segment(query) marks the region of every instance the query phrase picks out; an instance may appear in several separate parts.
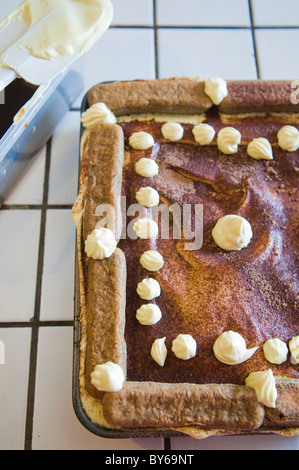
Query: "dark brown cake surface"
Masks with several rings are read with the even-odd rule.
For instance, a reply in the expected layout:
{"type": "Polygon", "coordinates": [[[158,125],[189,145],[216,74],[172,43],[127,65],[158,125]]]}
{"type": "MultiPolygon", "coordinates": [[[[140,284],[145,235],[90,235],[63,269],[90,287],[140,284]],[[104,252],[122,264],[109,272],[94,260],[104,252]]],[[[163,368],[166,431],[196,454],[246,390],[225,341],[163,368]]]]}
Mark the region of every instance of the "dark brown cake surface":
{"type": "MultiPolygon", "coordinates": [[[[184,125],[184,137],[180,143],[167,142],[161,135],[161,123],[149,122],[121,123],[131,160],[124,168],[123,193],[127,199],[127,206],[136,203],[135,195],[139,188],[148,185],[159,191],[161,205],[191,204],[192,214],[199,203],[203,208],[203,245],[197,250],[184,250],[185,240],[172,240],[172,218],[169,239],[161,239],[161,230],[157,239],[146,240],[125,238],[119,243],[126,256],[128,273],[126,318],[127,368],[128,380],[203,383],[231,383],[242,384],[251,371],[272,368],[274,374],[298,378],[298,367],[288,361],[276,367],[265,359],[262,347],[266,339],[277,338],[287,342],[298,333],[298,251],[296,241],[298,237],[298,173],[296,169],[299,165],[298,152],[288,153],[278,147],[276,135],[282,124],[279,120],[264,119],[259,122],[255,119],[235,120],[234,127],[241,131],[243,143],[235,155],[222,155],[216,145],[200,146],[195,143],[192,134],[192,125],[184,125]],[[252,224],[253,238],[248,247],[238,252],[225,252],[214,243],[211,232],[218,218],[226,214],[240,214],[252,224]],[[213,344],[219,335],[229,329],[243,335],[248,348],[259,346],[259,350],[245,363],[233,366],[224,365],[214,357],[213,344]],[[136,310],[144,303],[136,291],[136,285],[145,277],[154,277],[161,285],[161,296],[153,300],[162,310],[162,318],[156,325],[148,326],[140,325],[136,318],[136,310]],[[197,356],[183,363],[171,351],[172,340],[180,333],[191,334],[197,342],[197,356]],[[273,144],[273,161],[254,160],[247,155],[245,143],[257,135],[266,137],[273,144]],[[149,273],[138,263],[142,252],[150,249],[158,250],[164,258],[164,266],[156,273],[149,273]],[[135,131],[146,131],[155,138],[155,146],[147,151],[133,150],[128,143],[129,136],[135,131]],[[153,159],[159,164],[159,174],[152,178],[144,178],[134,172],[135,162],[144,155],[153,159]],[[165,336],[168,355],[163,369],[150,356],[152,341],[165,336]]],[[[207,114],[206,122],[212,124],[216,131],[224,125],[213,111],[207,114]]],[[[152,209],[144,212],[150,214],[152,209]]]]}

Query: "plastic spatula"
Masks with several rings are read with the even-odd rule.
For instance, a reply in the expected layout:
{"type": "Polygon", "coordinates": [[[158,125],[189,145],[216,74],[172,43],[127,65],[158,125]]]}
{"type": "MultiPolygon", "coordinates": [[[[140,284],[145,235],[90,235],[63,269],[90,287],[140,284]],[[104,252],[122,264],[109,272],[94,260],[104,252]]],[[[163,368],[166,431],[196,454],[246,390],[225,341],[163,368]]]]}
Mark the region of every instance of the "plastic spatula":
{"type": "MultiPolygon", "coordinates": [[[[0,33],[0,57],[6,50],[20,39],[26,32],[27,28],[27,24],[22,20],[20,20],[8,24],[0,33]]],[[[0,66],[0,91],[3,89],[17,77],[16,72],[12,69],[0,66]]]]}
{"type": "Polygon", "coordinates": [[[28,26],[26,22],[22,19],[7,24],[1,32],[0,30],[0,55],[2,55],[5,51],[7,49],[15,43],[27,32],[28,26]]]}
{"type": "Polygon", "coordinates": [[[50,14],[55,21],[55,15],[60,13],[57,11],[52,11],[26,32],[26,24],[22,21],[13,23],[0,32],[0,53],[1,51],[0,61],[6,66],[0,67],[0,92],[16,78],[20,77],[28,82],[38,86],[51,80],[60,73],[64,73],[71,64],[81,56],[80,52],[69,57],[50,60],[43,59],[32,56],[28,50],[19,47],[18,44],[24,41],[38,29],[42,28],[44,23],[49,20],[50,14]]]}

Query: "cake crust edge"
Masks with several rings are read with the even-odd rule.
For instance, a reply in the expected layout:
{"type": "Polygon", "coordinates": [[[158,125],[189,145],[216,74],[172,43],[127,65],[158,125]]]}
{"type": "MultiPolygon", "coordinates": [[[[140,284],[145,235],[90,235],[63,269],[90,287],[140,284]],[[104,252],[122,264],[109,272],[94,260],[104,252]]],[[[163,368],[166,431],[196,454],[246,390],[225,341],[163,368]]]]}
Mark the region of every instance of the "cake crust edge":
{"type": "MultiPolygon", "coordinates": [[[[90,370],[84,360],[80,362],[81,392],[87,408],[100,407],[99,415],[105,425],[120,428],[131,428],[134,422],[136,427],[139,418],[145,424],[140,427],[161,427],[161,422],[148,420],[143,421],[148,398],[147,393],[151,397],[162,397],[162,410],[166,411],[169,407],[169,393],[174,397],[182,395],[186,397],[192,388],[191,395],[196,396],[198,386],[205,393],[210,393],[213,385],[229,395],[232,388],[231,384],[209,384],[196,386],[196,392],[193,388],[194,384],[174,384],[138,383],[127,382],[120,392],[103,393],[88,385],[90,370]],[[141,391],[145,395],[144,405],[137,407],[135,416],[130,414],[131,421],[126,420],[115,411],[119,399],[130,407],[141,391]]],[[[271,432],[292,436],[299,434],[299,427],[298,416],[294,414],[294,405],[290,414],[286,415],[285,402],[293,403],[298,395],[299,381],[295,379],[282,378],[276,379],[279,393],[278,400],[278,406],[274,411],[263,406],[253,397],[249,388],[244,386],[233,386],[234,390],[237,388],[250,398],[248,402],[254,407],[257,418],[244,428],[233,429],[233,424],[228,422],[219,426],[219,422],[214,421],[214,426],[205,426],[195,420],[190,423],[190,417],[178,419],[177,415],[173,415],[173,419],[169,418],[172,414],[167,413],[168,419],[162,425],[167,429],[173,429],[179,432],[184,432],[195,437],[205,437],[209,435],[242,433],[246,431],[258,433],[271,432]]],[[[121,129],[116,125],[100,125],[98,129],[87,137],[82,157],[79,195],[73,209],[73,217],[76,221],[77,233],[77,249],[80,254],[78,260],[80,271],[79,281],[80,287],[80,321],[82,325],[82,334],[81,357],[85,356],[90,330],[90,326],[86,320],[86,312],[88,308],[88,293],[86,289],[86,273],[88,269],[84,260],[83,235],[86,231],[83,215],[88,199],[88,164],[90,152],[90,140],[95,133],[109,134],[108,152],[112,157],[112,166],[119,163],[123,155],[119,146],[117,151],[111,149],[111,130],[121,129]]],[[[109,93],[114,94],[115,88],[120,83],[134,83],[134,94],[147,83],[147,90],[150,90],[149,81],[115,82],[111,84],[98,85],[91,90],[88,95],[89,106],[98,101],[103,101],[118,115],[140,112],[157,113],[161,111],[171,113],[179,111],[183,114],[203,112],[212,107],[212,102],[205,100],[194,108],[185,103],[183,99],[173,107],[173,104],[157,106],[146,98],[142,104],[139,99],[127,107],[122,105],[127,92],[120,91],[120,96],[114,97],[114,106],[109,99],[109,93]]],[[[102,268],[113,273],[116,256],[123,264],[120,269],[124,275],[118,278],[118,284],[123,302],[117,304],[118,318],[121,332],[124,324],[125,280],[125,264],[123,251],[116,249],[116,255],[102,268]]],[[[120,364],[125,368],[125,344],[120,340],[117,348],[113,348],[113,353],[109,359],[120,364]]],[[[225,102],[219,107],[220,111],[233,114],[236,110],[240,111],[240,94],[236,93],[234,100],[225,102]]],[[[277,103],[277,99],[274,106],[262,107],[262,111],[286,111],[285,102],[277,103]]],[[[261,110],[261,103],[258,99],[251,108],[247,106],[246,111],[251,112],[257,109],[261,110]]],[[[111,190],[111,197],[115,201],[120,194],[119,185],[111,190]]],[[[95,357],[95,364],[107,360],[107,356],[99,352],[95,357]]],[[[216,411],[211,407],[210,411],[213,415],[216,411]]],[[[176,88],[179,83],[173,78],[176,88]]],[[[202,82],[196,80],[195,86],[202,82]]],[[[101,266],[101,262],[93,264],[101,266]]],[[[165,88],[165,81],[161,90],[165,88]]],[[[297,108],[291,112],[298,112],[297,108]]],[[[117,235],[119,229],[115,228],[117,235]]]]}

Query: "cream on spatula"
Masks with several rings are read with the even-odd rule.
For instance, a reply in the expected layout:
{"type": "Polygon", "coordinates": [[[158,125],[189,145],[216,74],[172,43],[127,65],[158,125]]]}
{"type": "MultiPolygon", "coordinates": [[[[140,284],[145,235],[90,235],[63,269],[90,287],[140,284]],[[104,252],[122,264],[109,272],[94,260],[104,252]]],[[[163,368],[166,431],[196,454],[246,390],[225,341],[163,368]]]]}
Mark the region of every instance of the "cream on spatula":
{"type": "Polygon", "coordinates": [[[0,46],[1,55],[0,60],[1,69],[0,80],[0,89],[6,73],[11,75],[11,69],[17,75],[34,84],[39,85],[48,81],[59,73],[63,71],[75,60],[90,49],[101,37],[111,24],[113,16],[113,8],[110,0],[25,0],[9,15],[0,22],[0,44],[5,45],[6,49],[0,46]]]}

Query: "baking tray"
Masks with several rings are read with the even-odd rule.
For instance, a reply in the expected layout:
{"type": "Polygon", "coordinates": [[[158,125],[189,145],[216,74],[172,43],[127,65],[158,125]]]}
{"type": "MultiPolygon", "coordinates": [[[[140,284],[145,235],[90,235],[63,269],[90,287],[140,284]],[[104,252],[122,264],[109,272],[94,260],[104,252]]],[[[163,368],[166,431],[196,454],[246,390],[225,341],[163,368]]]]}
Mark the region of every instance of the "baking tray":
{"type": "MultiPolygon", "coordinates": [[[[81,336],[80,313],[79,269],[78,268],[78,256],[77,245],[75,251],[75,276],[74,281],[75,285],[74,300],[74,320],[73,343],[73,362],[72,385],[72,398],[74,411],[78,419],[85,428],[94,434],[101,437],[114,439],[123,438],[131,438],[146,437],[150,438],[157,437],[165,437],[184,436],[184,434],[168,430],[138,429],[112,429],[93,422],[85,410],[80,396],[79,379],[79,369],[80,347],[81,336]]],[[[83,98],[80,110],[80,115],[88,109],[88,91],[83,98]]],[[[79,185],[81,156],[81,152],[79,148],[79,163],[78,186],[79,190],[79,185]]],[[[84,129],[81,123],[80,130],[80,138],[79,147],[84,131],[84,129]]],[[[101,82],[104,83],[112,83],[110,82],[101,82]]]]}
{"type": "MultiPolygon", "coordinates": [[[[188,436],[188,434],[174,430],[168,429],[138,428],[122,429],[110,428],[94,422],[92,420],[84,408],[80,393],[80,383],[79,379],[80,369],[80,349],[81,335],[80,312],[80,303],[78,257],[77,247],[76,245],[75,260],[75,277],[74,314],[74,326],[73,349],[73,372],[72,395],[74,411],[82,425],[88,430],[94,434],[106,438],[127,438],[150,437],[148,438],[158,437],[167,438],[179,436],[188,436]]],[[[88,109],[88,100],[87,102],[88,93],[86,93],[81,104],[81,114],[88,109]]],[[[258,432],[241,432],[236,435],[250,435],[259,434],[258,432]]],[[[80,133],[80,142],[85,130],[81,124],[80,133]]],[[[265,434],[273,434],[272,430],[264,429],[265,434]]],[[[79,162],[78,188],[79,190],[80,167],[80,160],[79,162]]],[[[81,161],[81,147],[80,145],[79,157],[81,161]]],[[[103,82],[106,83],[113,83],[111,82],[103,82]]]]}
{"type": "Polygon", "coordinates": [[[23,107],[24,111],[23,116],[14,121],[0,140],[0,207],[13,187],[33,160],[37,153],[45,144],[52,134],[55,128],[69,110],[75,99],[77,98],[83,87],[82,78],[77,72],[70,70],[70,71],[62,73],[46,85],[39,86],[32,97],[23,107]]]}

